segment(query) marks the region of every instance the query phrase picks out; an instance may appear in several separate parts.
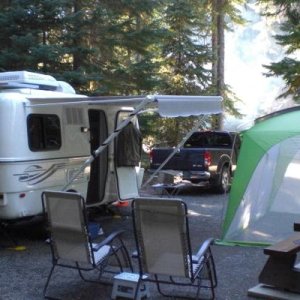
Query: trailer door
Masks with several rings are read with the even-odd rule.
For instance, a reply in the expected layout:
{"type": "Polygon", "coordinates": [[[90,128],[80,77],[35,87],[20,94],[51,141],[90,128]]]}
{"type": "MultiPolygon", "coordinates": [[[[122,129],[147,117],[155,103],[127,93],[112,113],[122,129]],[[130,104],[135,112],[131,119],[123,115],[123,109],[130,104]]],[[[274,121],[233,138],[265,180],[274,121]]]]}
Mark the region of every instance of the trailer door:
{"type": "MultiPolygon", "coordinates": [[[[98,203],[102,201],[105,195],[105,188],[107,179],[108,165],[108,148],[106,148],[91,164],[90,178],[88,186],[87,196],[86,200],[87,204],[91,204],[98,203]]],[[[107,138],[108,134],[107,122],[105,112],[101,110],[90,109],[89,112],[90,136],[90,141],[91,153],[97,149],[103,142],[107,138]]]]}
{"type": "MultiPolygon", "coordinates": [[[[140,132],[138,128],[137,119],[133,119],[127,126],[122,129],[117,138],[115,142],[115,162],[117,178],[118,190],[120,200],[126,200],[140,196],[139,195],[139,188],[141,184],[143,174],[143,170],[140,166],[141,159],[142,143],[142,137],[140,132]]],[[[128,117],[128,112],[120,112],[118,116],[119,122],[124,118],[128,117]]]]}

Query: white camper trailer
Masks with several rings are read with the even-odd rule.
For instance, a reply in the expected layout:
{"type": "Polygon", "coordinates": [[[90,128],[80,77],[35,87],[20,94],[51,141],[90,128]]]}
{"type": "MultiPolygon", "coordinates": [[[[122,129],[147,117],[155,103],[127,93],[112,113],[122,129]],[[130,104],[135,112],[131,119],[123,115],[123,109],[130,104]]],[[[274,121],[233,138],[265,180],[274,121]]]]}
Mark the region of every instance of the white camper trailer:
{"type": "Polygon", "coordinates": [[[52,76],[22,71],[0,73],[0,219],[8,220],[34,216],[42,212],[41,193],[45,190],[73,190],[82,194],[86,200],[87,206],[95,206],[119,200],[131,199],[139,195],[138,188],[141,182],[142,171],[139,166],[137,150],[140,140],[136,115],[141,110],[151,103],[159,103],[159,113],[164,116],[184,116],[217,113],[221,112],[221,97],[148,96],[120,97],[87,97],[75,94],[74,90],[68,84],[57,81],[52,76]],[[130,133],[122,137],[120,133],[125,133],[125,128],[129,128],[130,133]]]}
{"type": "MultiPolygon", "coordinates": [[[[94,104],[86,100],[90,98],[74,94],[70,87],[57,81],[51,76],[21,71],[0,73],[0,219],[14,219],[36,215],[42,212],[41,197],[42,191],[46,189],[61,190],[70,180],[74,174],[115,128],[117,123],[129,114],[133,109],[124,107],[118,103],[102,104],[100,98],[94,104]],[[67,88],[67,92],[63,91],[62,86],[67,88]]],[[[114,186],[111,182],[111,173],[114,169],[113,162],[113,150],[111,146],[90,166],[86,166],[68,187],[68,190],[74,190],[80,192],[87,200],[89,205],[98,205],[105,202],[118,200],[117,190],[110,191],[114,186]]]]}

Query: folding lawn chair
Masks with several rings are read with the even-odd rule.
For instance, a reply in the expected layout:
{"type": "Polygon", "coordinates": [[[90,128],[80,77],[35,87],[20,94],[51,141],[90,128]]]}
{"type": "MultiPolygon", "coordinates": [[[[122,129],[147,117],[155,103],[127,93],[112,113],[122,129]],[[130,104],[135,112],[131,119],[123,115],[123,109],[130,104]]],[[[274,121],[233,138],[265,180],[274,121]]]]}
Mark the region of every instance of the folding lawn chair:
{"type": "Polygon", "coordinates": [[[161,198],[138,198],[133,200],[132,207],[133,221],[137,250],[137,256],[139,264],[139,278],[137,292],[139,289],[139,285],[144,281],[148,281],[156,283],[157,288],[160,294],[164,296],[175,296],[165,292],[167,286],[163,284],[183,286],[187,287],[196,287],[196,296],[191,297],[198,300],[201,288],[206,288],[210,291],[209,295],[210,299],[214,299],[215,295],[214,289],[217,285],[217,278],[213,256],[210,246],[213,244],[213,239],[207,239],[199,248],[198,252],[194,255],[192,255],[186,204],[179,199],[161,198]],[[164,285],[164,291],[162,291],[162,285],[164,285]]]}
{"type": "Polygon", "coordinates": [[[88,227],[84,201],[83,197],[79,194],[75,193],[50,191],[45,191],[42,195],[42,199],[44,212],[47,217],[48,225],[48,230],[50,234],[50,241],[52,256],[52,267],[44,288],[44,297],[47,297],[46,293],[55,267],[57,266],[77,269],[81,278],[86,281],[95,282],[101,282],[100,278],[104,272],[108,272],[107,268],[109,265],[109,259],[113,256],[116,260],[119,267],[118,272],[123,270],[121,259],[129,266],[132,272],[132,267],[127,250],[121,238],[122,231],[117,231],[112,233],[102,241],[98,243],[93,242],[88,231],[88,227]],[[97,280],[84,277],[83,271],[90,271],[97,270],[99,271],[97,280]]]}

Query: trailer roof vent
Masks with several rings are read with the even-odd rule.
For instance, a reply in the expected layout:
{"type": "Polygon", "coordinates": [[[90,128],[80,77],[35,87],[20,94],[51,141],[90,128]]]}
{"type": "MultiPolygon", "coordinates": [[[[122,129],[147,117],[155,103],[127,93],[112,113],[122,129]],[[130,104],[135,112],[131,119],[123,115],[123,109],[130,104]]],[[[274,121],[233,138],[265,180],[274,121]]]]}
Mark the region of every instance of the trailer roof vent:
{"type": "Polygon", "coordinates": [[[64,81],[58,81],[59,85],[58,89],[57,87],[57,91],[58,91],[66,93],[76,94],[75,89],[68,83],[64,81]]]}
{"type": "Polygon", "coordinates": [[[9,72],[4,72],[0,73],[0,89],[17,88],[29,88],[45,90],[57,90],[60,86],[59,82],[53,77],[49,75],[42,74],[25,71],[13,71],[9,72]]]}

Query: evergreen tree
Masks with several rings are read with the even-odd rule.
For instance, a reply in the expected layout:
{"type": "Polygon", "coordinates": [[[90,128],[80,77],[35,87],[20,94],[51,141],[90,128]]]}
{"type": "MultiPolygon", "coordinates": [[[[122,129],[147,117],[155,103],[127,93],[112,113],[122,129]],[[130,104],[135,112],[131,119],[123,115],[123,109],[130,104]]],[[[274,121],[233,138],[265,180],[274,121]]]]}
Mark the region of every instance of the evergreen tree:
{"type": "MultiPolygon", "coordinates": [[[[211,71],[209,64],[211,61],[211,51],[209,43],[207,28],[207,14],[201,5],[201,1],[195,0],[175,0],[173,1],[164,1],[164,6],[160,13],[162,18],[162,25],[166,32],[165,37],[160,41],[161,45],[161,56],[159,59],[161,62],[159,73],[161,80],[159,87],[160,93],[164,94],[185,95],[205,95],[211,83],[211,71]]],[[[187,129],[192,127],[196,119],[192,117],[188,119],[184,118],[168,119],[158,119],[156,125],[159,129],[158,134],[158,140],[163,141],[172,146],[177,144],[183,136],[187,129]]]]}
{"type": "Polygon", "coordinates": [[[161,91],[167,94],[205,94],[211,82],[211,70],[208,65],[211,61],[211,50],[208,37],[208,28],[207,24],[208,18],[207,14],[201,5],[201,1],[195,0],[176,0],[172,1],[165,1],[167,4],[162,12],[164,17],[164,27],[168,31],[162,42],[162,59],[163,63],[160,72],[162,80],[161,91]]]}
{"type": "Polygon", "coordinates": [[[61,76],[66,81],[71,83],[78,91],[84,94],[92,95],[94,91],[94,87],[93,83],[103,79],[103,75],[100,67],[94,59],[97,51],[92,42],[93,41],[95,32],[93,31],[95,24],[101,24],[101,20],[95,18],[95,11],[99,3],[99,0],[74,0],[65,2],[69,4],[65,8],[64,29],[64,33],[62,37],[60,45],[64,47],[65,51],[61,76]]]}
{"type": "Polygon", "coordinates": [[[268,70],[267,76],[281,76],[284,80],[286,85],[285,90],[279,97],[283,97],[292,96],[295,101],[300,102],[300,5],[299,0],[275,0],[271,1],[261,0],[258,2],[265,5],[266,11],[265,15],[273,17],[274,16],[279,17],[280,27],[281,32],[275,35],[275,39],[277,40],[278,44],[284,47],[286,55],[281,61],[272,63],[269,65],[265,66],[268,70]]]}
{"type": "Polygon", "coordinates": [[[51,72],[53,67],[58,67],[61,56],[66,52],[57,44],[61,36],[61,31],[63,23],[63,9],[61,5],[61,0],[48,1],[42,0],[37,1],[29,0],[13,0],[0,11],[0,24],[1,28],[0,37],[0,68],[3,70],[20,70],[24,69],[31,70],[40,70],[44,72],[51,72]]]}
{"type": "Polygon", "coordinates": [[[95,59],[101,68],[104,75],[103,80],[95,84],[95,93],[102,94],[121,95],[151,93],[157,85],[158,80],[156,74],[157,63],[155,61],[156,49],[156,44],[162,35],[158,24],[155,18],[155,10],[159,4],[159,1],[143,0],[145,1],[133,0],[122,0],[118,1],[104,1],[98,2],[94,16],[102,22],[94,26],[95,37],[92,42],[93,46],[96,50],[96,54],[95,59]]]}
{"type": "MultiPolygon", "coordinates": [[[[217,93],[215,80],[216,76],[213,72],[217,56],[221,54],[215,50],[221,46],[214,46],[211,40],[214,29],[212,23],[213,17],[212,0],[162,0],[158,1],[146,0],[71,0],[1,0],[0,23],[0,70],[27,70],[44,72],[71,83],[79,92],[87,94],[118,95],[152,93],[202,95],[217,93]]],[[[164,135],[164,128],[168,127],[175,133],[170,135],[170,143],[174,144],[181,137],[185,127],[193,125],[195,119],[191,118],[187,121],[179,120],[174,123],[163,120],[157,126],[159,133],[164,135]]],[[[228,3],[242,2],[242,0],[226,1],[222,7],[222,16],[227,13],[228,3]]],[[[225,103],[230,110],[234,111],[231,100],[225,103]]]]}
{"type": "MultiPolygon", "coordinates": [[[[224,81],[224,30],[229,28],[228,22],[235,23],[242,23],[242,18],[236,5],[246,2],[242,0],[229,1],[219,0],[213,0],[201,1],[193,0],[187,1],[177,0],[175,1],[165,1],[167,4],[164,11],[163,11],[166,29],[168,29],[168,34],[164,40],[162,48],[163,53],[161,73],[162,80],[161,89],[163,93],[170,94],[211,95],[221,95],[224,99],[224,109],[232,114],[238,116],[240,115],[234,107],[233,103],[237,100],[229,90],[224,81]]],[[[168,134],[169,139],[168,142],[171,146],[175,144],[182,138],[183,133],[195,123],[195,118],[189,118],[189,120],[180,119],[172,120],[167,120],[163,119],[159,121],[157,126],[161,129],[158,133],[162,136],[166,136],[166,132],[173,132],[173,134],[168,134]]],[[[221,128],[222,121],[220,115],[219,118],[211,117],[210,122],[212,127],[217,129],[221,128]]]]}
{"type": "MultiPolygon", "coordinates": [[[[208,0],[206,3],[207,10],[210,11],[211,17],[211,43],[213,56],[212,63],[212,84],[210,89],[213,94],[222,96],[224,100],[224,109],[228,112],[238,117],[240,115],[234,107],[234,102],[239,101],[234,94],[226,84],[224,71],[225,57],[225,31],[230,29],[230,25],[235,24],[243,24],[243,19],[239,10],[238,7],[248,0],[208,0]]],[[[216,129],[221,129],[223,125],[223,115],[221,114],[213,118],[212,123],[212,127],[216,129]]]]}
{"type": "Polygon", "coordinates": [[[89,45],[87,40],[89,36],[89,27],[92,21],[89,12],[90,7],[88,1],[84,1],[76,0],[72,1],[64,0],[11,0],[6,3],[7,5],[2,4],[3,8],[0,14],[0,25],[3,29],[0,33],[0,69],[3,71],[19,70],[38,71],[53,75],[55,78],[68,81],[80,92],[89,92],[89,81],[99,76],[99,73],[91,62],[90,57],[93,51],[89,45]],[[84,7],[81,2],[85,2],[84,7]]]}

